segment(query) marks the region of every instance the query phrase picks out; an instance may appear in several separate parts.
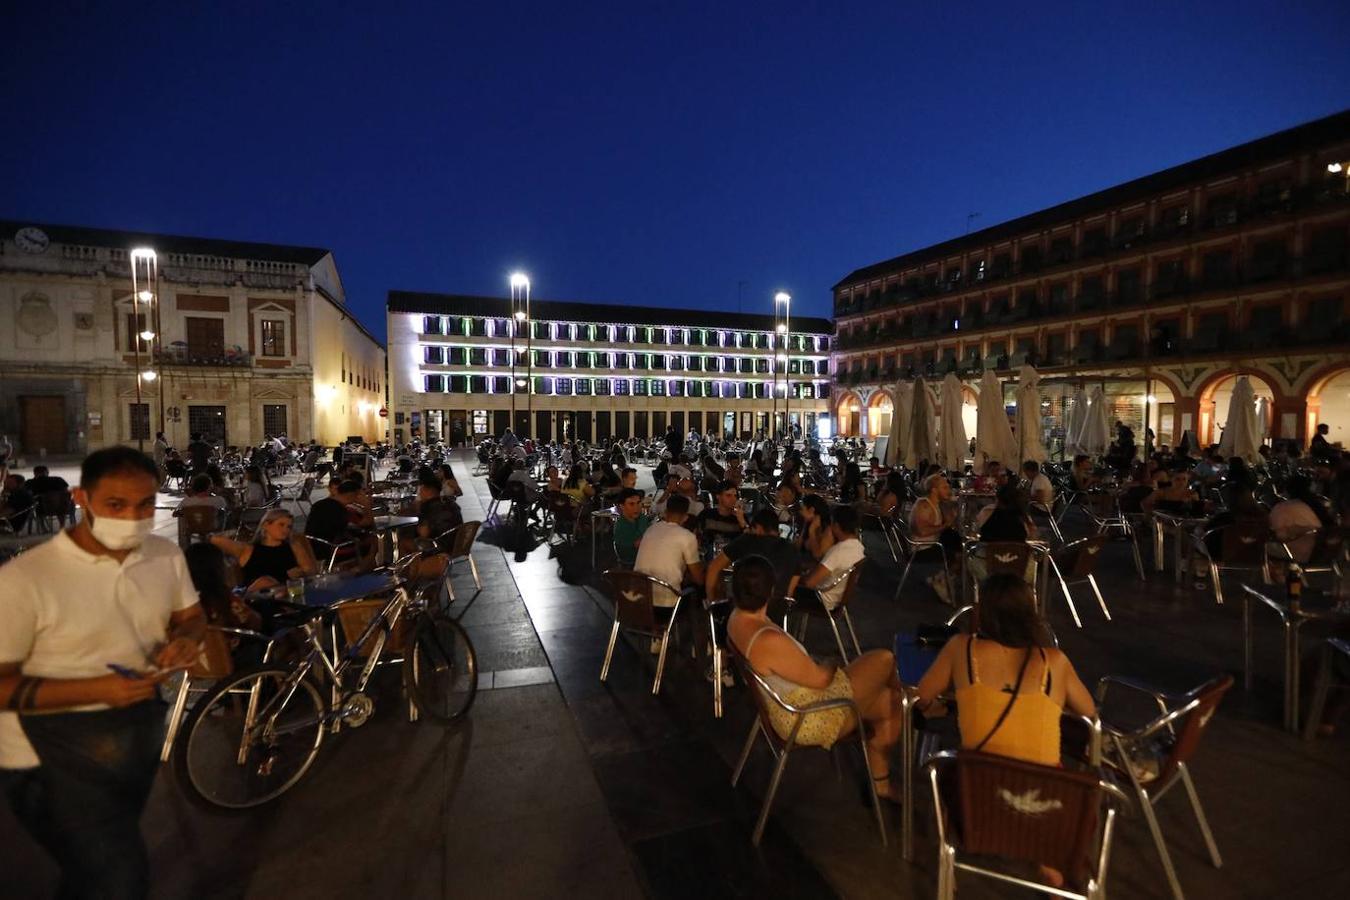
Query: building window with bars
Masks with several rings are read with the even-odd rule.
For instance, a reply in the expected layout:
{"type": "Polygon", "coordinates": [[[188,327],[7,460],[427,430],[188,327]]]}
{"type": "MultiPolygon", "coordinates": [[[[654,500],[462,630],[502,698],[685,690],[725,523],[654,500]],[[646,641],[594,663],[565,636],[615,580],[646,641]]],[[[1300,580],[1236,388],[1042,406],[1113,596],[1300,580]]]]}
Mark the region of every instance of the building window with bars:
{"type": "Polygon", "coordinates": [[[150,408],[148,403],[130,403],[129,408],[129,439],[134,440],[147,440],[151,439],[150,422],[150,408]]]}
{"type": "Polygon", "coordinates": [[[262,346],[262,356],[277,357],[286,356],[285,329],[285,322],[281,320],[262,320],[261,324],[262,346]]]}

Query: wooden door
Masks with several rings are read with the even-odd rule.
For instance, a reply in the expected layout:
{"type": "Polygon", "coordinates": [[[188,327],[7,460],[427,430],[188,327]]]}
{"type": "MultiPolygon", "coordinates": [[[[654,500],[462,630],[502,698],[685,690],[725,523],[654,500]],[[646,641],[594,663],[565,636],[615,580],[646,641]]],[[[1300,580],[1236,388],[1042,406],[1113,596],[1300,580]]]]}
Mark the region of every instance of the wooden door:
{"type": "Polygon", "coordinates": [[[44,449],[47,454],[62,454],[67,452],[67,432],[65,416],[65,398],[61,396],[20,396],[19,401],[20,410],[21,444],[24,453],[37,454],[44,449]]]}

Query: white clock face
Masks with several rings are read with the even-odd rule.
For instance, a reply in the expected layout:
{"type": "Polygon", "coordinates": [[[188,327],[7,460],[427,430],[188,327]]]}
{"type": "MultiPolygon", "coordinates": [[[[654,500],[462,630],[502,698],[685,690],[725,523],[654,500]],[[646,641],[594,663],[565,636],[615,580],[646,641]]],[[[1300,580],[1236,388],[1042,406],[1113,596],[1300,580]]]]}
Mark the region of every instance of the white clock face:
{"type": "Polygon", "coordinates": [[[41,229],[34,227],[25,227],[16,232],[14,239],[16,246],[23,251],[34,255],[44,253],[50,242],[49,238],[41,229]]]}

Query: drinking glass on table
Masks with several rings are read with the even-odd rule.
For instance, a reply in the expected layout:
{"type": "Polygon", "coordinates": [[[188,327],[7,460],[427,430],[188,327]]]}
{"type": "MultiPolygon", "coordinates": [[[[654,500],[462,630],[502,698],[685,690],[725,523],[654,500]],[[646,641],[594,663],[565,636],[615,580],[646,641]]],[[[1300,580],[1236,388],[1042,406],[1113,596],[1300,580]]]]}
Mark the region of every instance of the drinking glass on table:
{"type": "Polygon", "coordinates": [[[302,604],[304,600],[305,586],[303,578],[293,578],[288,580],[286,585],[288,600],[293,603],[298,604],[302,604]]]}

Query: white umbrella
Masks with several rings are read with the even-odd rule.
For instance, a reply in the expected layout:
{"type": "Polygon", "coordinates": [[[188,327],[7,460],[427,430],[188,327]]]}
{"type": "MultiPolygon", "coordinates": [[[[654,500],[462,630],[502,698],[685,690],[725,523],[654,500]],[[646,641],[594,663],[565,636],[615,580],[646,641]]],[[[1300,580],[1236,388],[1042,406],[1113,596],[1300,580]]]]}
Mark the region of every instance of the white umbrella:
{"type": "Polygon", "coordinates": [[[1268,398],[1260,397],[1256,401],[1256,421],[1258,442],[1263,443],[1268,435],[1269,429],[1270,402],[1268,398]]]}
{"type": "Polygon", "coordinates": [[[1017,436],[1020,459],[1018,465],[1028,460],[1044,461],[1046,457],[1042,434],[1039,384],[1040,378],[1032,366],[1023,364],[1019,373],[1019,385],[1017,391],[1017,436]]]}
{"type": "Polygon", "coordinates": [[[1083,433],[1088,423],[1088,404],[1086,396],[1080,387],[1075,393],[1066,419],[1064,454],[1070,458],[1082,452],[1083,433]]]}
{"type": "Polygon", "coordinates": [[[904,457],[904,442],[908,437],[908,425],[911,412],[912,396],[912,384],[898,380],[893,395],[893,408],[891,425],[883,464],[890,467],[902,464],[904,457]]]}
{"type": "Polygon", "coordinates": [[[1017,446],[1010,427],[1003,399],[1003,388],[993,370],[986,369],[981,379],[977,405],[976,464],[982,469],[991,460],[999,462],[1005,466],[1015,470],[1018,464],[1015,458],[1017,446]]]}
{"type": "Polygon", "coordinates": [[[908,425],[908,439],[905,444],[904,464],[911,469],[915,469],[921,461],[926,460],[931,462],[936,460],[936,433],[935,410],[932,394],[921,377],[914,381],[912,411],[908,425]]]}
{"type": "Polygon", "coordinates": [[[1220,454],[1226,458],[1237,456],[1253,463],[1259,459],[1258,449],[1261,444],[1257,429],[1257,417],[1254,393],[1247,376],[1241,376],[1236,383],[1230,401],[1225,425],[1219,448],[1220,454]]]}
{"type": "Polygon", "coordinates": [[[1101,457],[1105,455],[1110,441],[1110,426],[1108,418],[1107,406],[1102,389],[1099,385],[1093,389],[1088,402],[1087,422],[1080,441],[1082,452],[1094,457],[1101,457]]]}
{"type": "Polygon", "coordinates": [[[964,466],[965,456],[968,449],[968,441],[962,416],[963,403],[962,384],[954,374],[948,372],[943,381],[941,391],[941,423],[939,441],[942,465],[949,471],[961,471],[964,466]]]}

